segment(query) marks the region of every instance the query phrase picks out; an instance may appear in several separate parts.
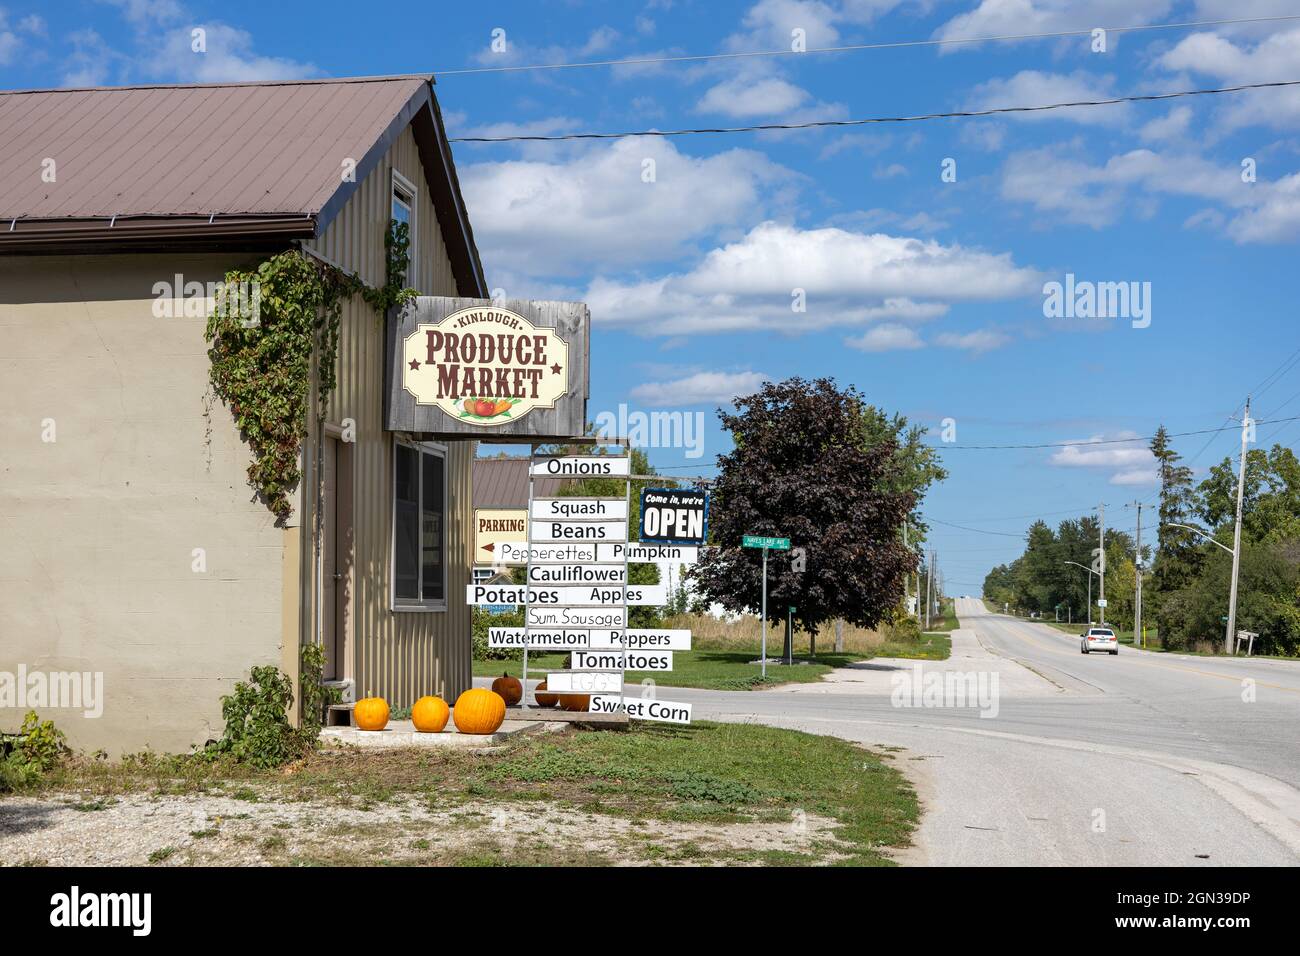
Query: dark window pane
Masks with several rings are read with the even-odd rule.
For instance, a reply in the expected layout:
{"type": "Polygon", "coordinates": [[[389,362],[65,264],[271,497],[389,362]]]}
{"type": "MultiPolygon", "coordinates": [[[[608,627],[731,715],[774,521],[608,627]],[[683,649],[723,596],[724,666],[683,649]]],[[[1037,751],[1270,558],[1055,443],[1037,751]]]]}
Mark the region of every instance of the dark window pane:
{"type": "Polygon", "coordinates": [[[421,556],[423,584],[423,597],[426,601],[444,599],[443,575],[444,527],[443,502],[444,458],[424,453],[423,458],[423,489],[421,523],[421,556]]]}
{"type": "Polygon", "coordinates": [[[419,454],[412,448],[397,444],[395,460],[394,569],[394,594],[398,600],[419,600],[419,454]]]}

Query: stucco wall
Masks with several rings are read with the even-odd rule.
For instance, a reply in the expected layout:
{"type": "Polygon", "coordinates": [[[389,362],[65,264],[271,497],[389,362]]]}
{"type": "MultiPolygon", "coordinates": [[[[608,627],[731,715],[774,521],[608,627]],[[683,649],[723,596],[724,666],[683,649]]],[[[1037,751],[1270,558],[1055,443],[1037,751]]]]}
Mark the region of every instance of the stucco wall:
{"type": "MultiPolygon", "coordinates": [[[[78,710],[44,708],[79,748],[184,750],[221,732],[220,697],[255,664],[282,664],[282,587],[286,536],[298,532],[279,528],[247,484],[248,449],[239,438],[228,410],[209,393],[204,318],[154,318],[152,285],[181,271],[187,280],[216,281],[237,259],[208,256],[134,256],[0,258],[0,674],[28,670],[98,672],[103,678],[103,716],[89,720],[78,710]],[[207,570],[194,570],[195,549],[203,549],[207,570]]],[[[22,719],[22,708],[0,708],[0,728],[14,729],[22,719]]]]}

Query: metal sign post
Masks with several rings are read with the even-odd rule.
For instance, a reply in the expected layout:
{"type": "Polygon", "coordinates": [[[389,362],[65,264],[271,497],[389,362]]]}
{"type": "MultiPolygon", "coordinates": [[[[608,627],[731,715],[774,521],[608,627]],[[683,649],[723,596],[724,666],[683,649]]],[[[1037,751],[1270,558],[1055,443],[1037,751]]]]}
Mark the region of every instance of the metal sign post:
{"type": "Polygon", "coordinates": [[[742,547],[762,549],[763,555],[762,563],[761,634],[761,677],[766,680],[767,642],[766,638],[767,632],[767,565],[768,551],[772,549],[781,550],[789,550],[791,541],[787,538],[753,535],[742,535],[742,547]]]}

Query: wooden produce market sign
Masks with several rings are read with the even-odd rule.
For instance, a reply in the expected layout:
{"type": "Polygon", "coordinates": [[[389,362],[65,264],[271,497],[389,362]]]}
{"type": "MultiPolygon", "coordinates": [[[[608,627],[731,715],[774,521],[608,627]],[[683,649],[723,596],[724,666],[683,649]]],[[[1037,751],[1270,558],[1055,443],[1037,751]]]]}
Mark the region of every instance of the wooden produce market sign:
{"type": "Polygon", "coordinates": [[[389,327],[386,428],[436,438],[473,438],[501,442],[575,438],[584,435],[588,391],[590,314],[584,303],[472,299],[422,296],[409,301],[389,327]]]}

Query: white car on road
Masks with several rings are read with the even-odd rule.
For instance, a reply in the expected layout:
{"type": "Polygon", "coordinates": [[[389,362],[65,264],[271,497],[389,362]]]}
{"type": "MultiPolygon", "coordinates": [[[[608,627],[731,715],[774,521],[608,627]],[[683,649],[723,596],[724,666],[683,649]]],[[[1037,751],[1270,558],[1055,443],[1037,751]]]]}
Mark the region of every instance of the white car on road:
{"type": "Polygon", "coordinates": [[[1089,627],[1081,636],[1080,647],[1081,653],[1087,654],[1093,651],[1106,651],[1113,655],[1118,655],[1118,642],[1114,631],[1107,627],[1089,627]]]}

